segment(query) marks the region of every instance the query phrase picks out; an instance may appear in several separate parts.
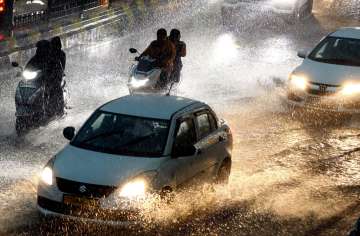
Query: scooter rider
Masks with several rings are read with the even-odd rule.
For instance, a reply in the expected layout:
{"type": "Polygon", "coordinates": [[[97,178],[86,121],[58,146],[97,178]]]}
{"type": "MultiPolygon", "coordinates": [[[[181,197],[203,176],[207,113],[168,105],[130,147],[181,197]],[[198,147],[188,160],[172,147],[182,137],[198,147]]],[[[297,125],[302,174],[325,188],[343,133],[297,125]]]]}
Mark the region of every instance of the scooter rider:
{"type": "Polygon", "coordinates": [[[167,36],[167,31],[162,28],[157,31],[157,39],[151,43],[148,47],[140,56],[140,57],[144,56],[148,56],[155,59],[154,66],[162,68],[163,74],[161,77],[163,81],[169,77],[173,69],[174,62],[176,55],[176,51],[175,47],[172,42],[171,43],[167,36]]]}
{"type": "Polygon", "coordinates": [[[49,103],[54,107],[54,113],[61,116],[64,112],[64,100],[62,84],[63,77],[66,64],[66,53],[62,50],[62,46],[60,37],[54,37],[51,41],[51,59],[52,61],[51,66],[53,76],[51,89],[49,94],[51,94],[49,103]]]}
{"type": "Polygon", "coordinates": [[[51,50],[50,42],[46,40],[42,40],[36,43],[36,50],[35,54],[30,60],[28,63],[28,66],[36,69],[37,70],[41,70],[41,71],[46,73],[47,72],[49,68],[50,54],[50,48],[51,50]]]}
{"type": "Polygon", "coordinates": [[[177,82],[179,82],[180,78],[181,71],[183,66],[182,62],[181,57],[186,57],[187,52],[186,49],[186,44],[182,41],[180,41],[181,37],[181,34],[179,30],[177,29],[172,29],[170,33],[169,40],[175,45],[176,51],[176,55],[174,63],[174,67],[171,76],[172,81],[177,82]]]}

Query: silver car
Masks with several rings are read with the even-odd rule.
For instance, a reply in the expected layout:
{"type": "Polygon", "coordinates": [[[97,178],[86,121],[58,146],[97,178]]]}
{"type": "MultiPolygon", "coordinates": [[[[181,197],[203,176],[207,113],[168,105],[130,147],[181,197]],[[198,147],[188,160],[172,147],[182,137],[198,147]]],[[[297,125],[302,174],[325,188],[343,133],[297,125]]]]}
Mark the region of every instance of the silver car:
{"type": "Polygon", "coordinates": [[[223,22],[224,25],[229,26],[240,26],[242,22],[247,21],[255,21],[264,17],[277,15],[283,18],[288,22],[292,23],[306,18],[312,14],[313,4],[313,0],[224,0],[221,10],[223,22]]]}
{"type": "Polygon", "coordinates": [[[173,96],[149,95],[135,95],[120,98],[105,104],[95,111],[75,135],[74,127],[64,128],[64,136],[71,142],[50,160],[43,170],[38,188],[38,207],[41,213],[49,215],[77,217],[90,219],[94,218],[123,220],[127,222],[129,213],[136,212],[141,204],[141,200],[151,193],[165,197],[170,193],[189,185],[207,182],[216,183],[227,183],[230,174],[232,158],[232,135],[229,128],[224,122],[219,120],[212,109],[204,103],[190,99],[173,96]],[[107,202],[115,199],[119,204],[119,211],[109,211],[107,202]]]}

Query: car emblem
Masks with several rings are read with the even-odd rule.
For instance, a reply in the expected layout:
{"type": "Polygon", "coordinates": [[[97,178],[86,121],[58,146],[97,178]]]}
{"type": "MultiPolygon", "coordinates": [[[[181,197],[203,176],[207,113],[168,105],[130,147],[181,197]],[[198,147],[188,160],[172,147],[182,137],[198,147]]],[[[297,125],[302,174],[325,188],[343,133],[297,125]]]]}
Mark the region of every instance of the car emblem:
{"type": "Polygon", "coordinates": [[[319,85],[319,88],[320,92],[325,93],[327,89],[327,86],[325,85],[319,85]]]}
{"type": "Polygon", "coordinates": [[[81,193],[85,193],[87,190],[86,186],[85,185],[81,185],[79,188],[79,190],[81,193]]]}

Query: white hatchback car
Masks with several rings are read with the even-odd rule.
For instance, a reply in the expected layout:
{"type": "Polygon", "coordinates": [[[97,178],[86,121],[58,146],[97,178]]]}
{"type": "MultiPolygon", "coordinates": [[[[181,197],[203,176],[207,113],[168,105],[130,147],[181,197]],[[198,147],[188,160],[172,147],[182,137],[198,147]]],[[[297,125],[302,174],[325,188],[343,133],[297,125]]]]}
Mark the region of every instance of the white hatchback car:
{"type": "Polygon", "coordinates": [[[242,21],[247,20],[255,20],[260,17],[267,15],[277,15],[282,17],[289,22],[293,22],[301,20],[306,18],[312,14],[313,4],[313,0],[224,0],[224,3],[222,4],[221,11],[223,20],[223,24],[230,26],[240,25],[242,21]]]}
{"type": "Polygon", "coordinates": [[[290,105],[335,112],[358,113],[360,106],[360,28],[342,28],[326,36],[310,53],[299,52],[298,56],[304,59],[303,63],[292,72],[289,78],[287,89],[287,100],[290,105]]]}
{"type": "Polygon", "coordinates": [[[135,95],[120,98],[105,104],[95,111],[75,135],[75,128],[69,127],[64,129],[64,136],[71,141],[68,145],[49,161],[42,172],[38,189],[38,207],[41,213],[48,215],[78,217],[99,220],[107,220],[128,221],[131,214],[137,212],[139,201],[149,194],[165,194],[191,184],[207,182],[227,183],[231,168],[232,136],[230,129],[224,122],[220,121],[209,106],[201,102],[185,98],[173,96],[149,95],[135,95]],[[110,199],[116,199],[120,204],[116,211],[110,210],[106,202],[110,199]]]}

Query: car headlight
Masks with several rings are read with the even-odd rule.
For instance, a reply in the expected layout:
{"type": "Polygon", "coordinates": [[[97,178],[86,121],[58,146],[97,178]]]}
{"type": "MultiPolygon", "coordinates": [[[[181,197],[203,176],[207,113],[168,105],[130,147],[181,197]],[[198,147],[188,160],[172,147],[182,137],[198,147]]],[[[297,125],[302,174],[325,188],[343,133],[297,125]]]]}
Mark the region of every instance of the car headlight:
{"type": "Polygon", "coordinates": [[[132,78],[131,82],[131,86],[137,88],[141,87],[147,84],[149,80],[150,79],[140,79],[132,78]]]}
{"type": "Polygon", "coordinates": [[[37,71],[33,71],[25,70],[22,75],[23,75],[23,77],[27,80],[31,80],[36,78],[38,74],[38,73],[37,71]]]}
{"type": "Polygon", "coordinates": [[[43,169],[40,176],[41,181],[47,185],[49,185],[49,186],[53,184],[53,167],[55,159],[56,158],[51,158],[53,159],[50,159],[46,166],[43,169]]]}
{"type": "Polygon", "coordinates": [[[146,192],[147,186],[146,180],[138,179],[125,184],[121,189],[119,195],[120,197],[131,198],[136,198],[144,196],[146,192]]]}
{"type": "Polygon", "coordinates": [[[308,85],[308,79],[304,76],[302,76],[293,74],[290,76],[290,80],[289,83],[291,87],[291,88],[301,90],[306,90],[306,89],[308,85]]]}
{"type": "Polygon", "coordinates": [[[356,94],[360,94],[360,83],[349,83],[344,85],[341,91],[342,94],[347,96],[356,94]]]}
{"type": "Polygon", "coordinates": [[[123,198],[134,199],[143,198],[148,192],[151,187],[152,183],[152,182],[157,173],[156,171],[148,171],[150,172],[146,172],[124,184],[119,190],[119,196],[123,198]]]}

